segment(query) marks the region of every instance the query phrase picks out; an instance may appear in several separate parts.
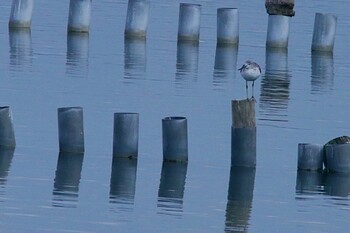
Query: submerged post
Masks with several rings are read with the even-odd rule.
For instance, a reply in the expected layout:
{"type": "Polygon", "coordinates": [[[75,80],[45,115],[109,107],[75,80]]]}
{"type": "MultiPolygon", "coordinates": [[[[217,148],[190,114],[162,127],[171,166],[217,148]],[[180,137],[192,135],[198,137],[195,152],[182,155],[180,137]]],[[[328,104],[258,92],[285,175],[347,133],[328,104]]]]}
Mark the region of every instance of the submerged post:
{"type": "Polygon", "coordinates": [[[254,167],[256,166],[256,133],[255,110],[255,99],[246,99],[242,100],[232,100],[232,115],[231,138],[231,166],[254,167]]]}
{"type": "Polygon", "coordinates": [[[178,162],[188,162],[188,149],[187,126],[187,119],[184,117],[167,117],[162,119],[162,127],[163,149],[163,161],[178,162]]]}
{"type": "Polygon", "coordinates": [[[0,107],[0,147],[11,148],[15,148],[16,144],[14,131],[12,119],[12,114],[9,106],[3,106],[5,107],[0,107]]]}
{"type": "Polygon", "coordinates": [[[91,4],[92,0],[70,0],[69,12],[68,23],[68,32],[78,32],[87,33],[89,32],[91,13],[91,4]]]}
{"type": "Polygon", "coordinates": [[[113,148],[113,156],[117,157],[132,158],[138,158],[138,141],[139,119],[139,113],[114,113],[114,125],[113,148]]]}
{"type": "Polygon", "coordinates": [[[217,11],[217,43],[220,44],[237,44],[238,46],[239,38],[239,24],[238,9],[236,8],[218,8],[217,11]]]}
{"type": "Polygon", "coordinates": [[[80,153],[84,153],[84,141],[83,118],[83,107],[65,107],[63,108],[58,108],[58,120],[59,142],[59,148],[60,152],[80,153]]]}
{"type": "Polygon", "coordinates": [[[268,27],[267,32],[266,47],[288,47],[289,27],[290,21],[290,17],[295,15],[294,9],[293,11],[294,5],[294,0],[265,0],[265,7],[269,15],[268,18],[268,27]]]}
{"type": "Polygon", "coordinates": [[[149,15],[150,2],[147,0],[129,0],[128,3],[127,13],[124,34],[125,38],[146,38],[148,25],[149,15]]]}
{"type": "Polygon", "coordinates": [[[178,41],[199,41],[200,29],[201,8],[201,4],[196,4],[180,3],[179,15],[178,30],[178,41]]]}
{"type": "Polygon", "coordinates": [[[334,45],[336,28],[337,20],[337,16],[331,14],[327,14],[317,13],[315,15],[314,27],[312,43],[311,49],[314,51],[323,51],[332,52],[333,50],[334,45]]]}
{"type": "Polygon", "coordinates": [[[9,22],[9,28],[31,28],[32,14],[34,4],[34,0],[13,0],[12,3],[11,12],[9,22]]]}
{"type": "Polygon", "coordinates": [[[314,144],[306,143],[299,143],[298,146],[298,170],[321,171],[323,168],[323,145],[314,144]]]}

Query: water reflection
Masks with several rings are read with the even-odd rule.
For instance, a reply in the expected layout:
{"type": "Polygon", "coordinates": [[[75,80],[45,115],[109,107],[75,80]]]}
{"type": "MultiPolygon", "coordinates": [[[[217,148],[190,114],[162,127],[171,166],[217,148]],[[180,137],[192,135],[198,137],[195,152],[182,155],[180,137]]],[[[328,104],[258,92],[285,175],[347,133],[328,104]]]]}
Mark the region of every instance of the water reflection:
{"type": "Polygon", "coordinates": [[[145,40],[141,38],[125,38],[124,45],[124,78],[127,79],[134,79],[139,78],[143,76],[146,70],[147,57],[146,44],[146,40],[145,40]]]}
{"type": "Polygon", "coordinates": [[[110,191],[109,195],[110,203],[117,204],[117,208],[120,210],[125,211],[131,210],[131,207],[134,203],[136,184],[137,163],[136,159],[121,158],[113,157],[110,184],[110,191]]]}
{"type": "Polygon", "coordinates": [[[324,174],[320,172],[314,171],[303,171],[299,170],[297,174],[296,187],[296,194],[298,195],[296,199],[304,199],[308,198],[308,195],[313,194],[321,194],[324,190],[324,174]]]}
{"type": "Polygon", "coordinates": [[[53,201],[52,205],[55,207],[62,207],[71,208],[76,207],[78,199],[79,185],[80,181],[83,162],[84,154],[63,153],[59,153],[54,183],[53,196],[53,201]]]}
{"type": "Polygon", "coordinates": [[[337,197],[348,197],[350,194],[350,174],[340,173],[330,173],[326,175],[325,180],[325,193],[330,196],[337,197]]]}
{"type": "MultiPolygon", "coordinates": [[[[4,196],[5,188],[5,187],[7,180],[8,173],[10,169],[11,164],[15,149],[11,149],[5,148],[0,147],[0,197],[4,196]]],[[[1,198],[0,198],[0,202],[1,202],[1,198]]]]}
{"type": "Polygon", "coordinates": [[[182,214],[183,208],[183,201],[187,168],[187,163],[183,163],[163,162],[159,189],[158,196],[158,202],[157,207],[160,208],[159,213],[168,215],[179,216],[182,214]]]}
{"type": "Polygon", "coordinates": [[[10,70],[15,71],[22,71],[27,67],[31,67],[33,55],[31,37],[31,30],[29,29],[9,29],[9,35],[10,57],[10,70]]]}
{"type": "Polygon", "coordinates": [[[66,70],[67,74],[77,77],[87,77],[88,73],[89,59],[89,34],[87,33],[83,33],[69,32],[67,35],[67,43],[66,66],[66,70]]]}
{"type": "Polygon", "coordinates": [[[236,77],[237,63],[238,45],[221,44],[217,44],[216,46],[215,61],[214,70],[213,81],[213,85],[223,87],[227,83],[229,78],[234,78],[236,77]]]}
{"type": "Polygon", "coordinates": [[[177,44],[177,50],[176,71],[176,83],[180,84],[181,83],[190,78],[194,78],[195,81],[196,79],[198,74],[199,44],[197,41],[178,41],[177,44]]]}
{"type": "Polygon", "coordinates": [[[348,197],[350,193],[350,174],[340,173],[326,173],[306,171],[298,171],[296,185],[296,195],[297,193],[296,200],[303,200],[312,199],[316,195],[325,195],[335,197],[348,197]]]}
{"type": "Polygon", "coordinates": [[[288,59],[287,57],[288,53],[287,49],[274,48],[266,49],[266,67],[265,74],[262,78],[261,85],[260,108],[261,120],[274,121],[288,121],[287,111],[289,99],[290,75],[288,69],[288,59]]]}
{"type": "Polygon", "coordinates": [[[255,175],[256,170],[254,168],[238,167],[232,166],[230,172],[230,176],[228,192],[228,198],[226,210],[225,232],[248,232],[249,224],[250,217],[252,209],[253,193],[254,189],[255,175]]]}
{"type": "Polygon", "coordinates": [[[314,94],[319,93],[323,93],[332,90],[334,82],[334,74],[333,57],[333,53],[326,52],[312,51],[311,62],[311,67],[312,71],[311,78],[311,93],[314,94]]]}

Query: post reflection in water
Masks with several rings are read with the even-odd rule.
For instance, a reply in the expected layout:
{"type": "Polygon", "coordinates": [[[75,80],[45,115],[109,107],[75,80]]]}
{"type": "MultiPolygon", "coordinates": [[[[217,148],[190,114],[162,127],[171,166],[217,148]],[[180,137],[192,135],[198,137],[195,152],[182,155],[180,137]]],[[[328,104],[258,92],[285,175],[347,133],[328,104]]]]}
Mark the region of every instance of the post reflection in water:
{"type": "Polygon", "coordinates": [[[266,67],[265,74],[262,78],[261,82],[260,107],[261,120],[272,121],[287,121],[288,118],[287,113],[289,98],[290,75],[288,69],[288,53],[287,49],[283,48],[267,48],[266,51],[266,67]]]}
{"type": "Polygon", "coordinates": [[[131,210],[131,207],[134,203],[136,184],[137,164],[137,160],[135,159],[121,158],[113,157],[110,184],[110,191],[109,195],[110,203],[117,204],[117,208],[120,210],[125,211],[131,210]]]}
{"type": "Polygon", "coordinates": [[[311,68],[312,72],[311,77],[311,94],[322,93],[332,90],[334,82],[334,72],[333,57],[333,53],[329,52],[312,51],[311,60],[311,68]]]}
{"type": "Polygon", "coordinates": [[[177,50],[176,71],[176,77],[175,81],[179,84],[187,80],[187,82],[190,77],[193,78],[195,82],[198,74],[198,70],[199,48],[199,42],[197,41],[178,41],[177,44],[177,50]]]}
{"type": "Polygon", "coordinates": [[[89,58],[89,34],[87,33],[69,32],[67,35],[67,43],[66,66],[66,73],[75,77],[79,77],[86,78],[88,74],[89,58]]]}
{"type": "Polygon", "coordinates": [[[296,187],[296,192],[297,196],[296,199],[306,199],[308,194],[321,194],[324,190],[324,174],[320,172],[314,171],[304,171],[300,170],[297,174],[296,187]]]}
{"type": "Polygon", "coordinates": [[[168,215],[179,216],[182,214],[183,208],[183,200],[185,187],[185,183],[187,170],[187,163],[163,162],[162,167],[161,176],[158,194],[158,200],[157,207],[160,208],[159,213],[168,215]]]}
{"type": "Polygon", "coordinates": [[[146,40],[143,38],[125,38],[124,43],[124,78],[127,79],[135,79],[143,77],[146,70],[147,58],[146,44],[146,40]]]}
{"type": "Polygon", "coordinates": [[[216,46],[215,61],[213,79],[213,85],[216,86],[223,86],[227,83],[229,78],[235,78],[236,76],[237,66],[237,62],[238,46],[236,45],[226,44],[222,44],[218,43],[216,46]]]}
{"type": "Polygon", "coordinates": [[[60,152],[59,154],[56,171],[54,183],[53,196],[53,200],[52,205],[55,207],[61,207],[72,208],[76,207],[78,199],[79,185],[80,181],[83,162],[84,154],[68,153],[64,153],[60,152]]]}
{"type": "Polygon", "coordinates": [[[326,175],[325,180],[325,193],[330,196],[337,197],[342,197],[346,198],[349,197],[350,193],[350,174],[344,173],[330,173],[326,175]]]}
{"type": "Polygon", "coordinates": [[[6,185],[8,173],[10,169],[11,164],[15,149],[11,149],[0,147],[0,203],[1,201],[1,196],[4,196],[5,185],[6,185]]]}
{"type": "Polygon", "coordinates": [[[228,198],[226,210],[225,232],[248,232],[250,216],[252,209],[253,193],[254,189],[255,175],[256,170],[253,168],[242,167],[232,166],[230,172],[230,176],[228,192],[228,198]]]}
{"type": "MultiPolygon", "coordinates": [[[[296,185],[296,200],[304,200],[311,199],[315,195],[325,195],[335,197],[340,197],[347,198],[350,194],[350,174],[342,173],[324,173],[313,171],[315,172],[309,171],[298,171],[296,185]]],[[[336,200],[341,201],[341,198],[336,200]]]]}
{"type": "Polygon", "coordinates": [[[31,37],[31,30],[28,28],[12,28],[14,29],[9,29],[9,35],[10,57],[10,70],[15,71],[22,71],[27,67],[31,67],[33,55],[31,37]]]}

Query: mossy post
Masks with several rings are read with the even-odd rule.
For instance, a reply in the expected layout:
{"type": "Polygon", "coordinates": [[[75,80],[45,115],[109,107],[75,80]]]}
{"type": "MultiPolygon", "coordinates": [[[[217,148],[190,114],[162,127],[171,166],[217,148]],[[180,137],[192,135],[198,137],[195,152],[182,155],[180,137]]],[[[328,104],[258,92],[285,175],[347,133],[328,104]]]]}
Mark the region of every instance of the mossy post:
{"type": "Polygon", "coordinates": [[[245,99],[243,100],[232,100],[232,115],[231,138],[231,166],[256,167],[256,132],[255,109],[255,99],[245,99]]]}
{"type": "Polygon", "coordinates": [[[9,22],[9,28],[29,28],[31,27],[32,15],[34,4],[34,0],[13,0],[11,10],[9,22]]]}
{"type": "Polygon", "coordinates": [[[267,32],[266,47],[283,47],[288,48],[289,29],[290,19],[295,13],[293,9],[294,7],[294,0],[265,0],[265,7],[269,15],[268,18],[268,27],[267,32]]]}
{"type": "Polygon", "coordinates": [[[217,43],[220,44],[231,44],[238,45],[239,39],[239,18],[238,9],[236,8],[218,8],[217,11],[217,43]]]}
{"type": "Polygon", "coordinates": [[[7,148],[14,148],[16,147],[16,143],[12,119],[12,115],[11,110],[9,106],[3,106],[5,107],[0,107],[0,147],[7,148]]]}
{"type": "Polygon", "coordinates": [[[149,18],[149,14],[150,2],[146,0],[129,0],[128,3],[127,13],[124,34],[125,38],[133,38],[146,39],[148,24],[149,18]]]}
{"type": "Polygon", "coordinates": [[[337,16],[336,16],[332,14],[327,14],[317,13],[315,14],[314,29],[313,34],[312,45],[311,47],[312,51],[317,51],[332,52],[333,50],[335,38],[337,20],[337,16]]]}
{"type": "Polygon", "coordinates": [[[196,4],[180,3],[179,15],[178,30],[178,41],[199,41],[200,31],[201,6],[202,5],[196,4]]]}
{"type": "Polygon", "coordinates": [[[187,124],[187,119],[184,117],[179,117],[166,117],[162,119],[162,127],[163,149],[163,161],[174,162],[182,162],[187,163],[188,159],[188,147],[187,124]]]}
{"type": "Polygon", "coordinates": [[[83,118],[83,107],[64,107],[62,108],[58,108],[58,120],[59,142],[59,148],[60,152],[79,153],[84,153],[84,141],[83,118]]]}
{"type": "Polygon", "coordinates": [[[69,12],[68,23],[68,32],[88,33],[89,32],[91,13],[91,4],[92,0],[70,0],[69,12]]]}
{"type": "Polygon", "coordinates": [[[113,146],[113,156],[117,157],[130,158],[137,159],[138,155],[139,119],[139,113],[114,113],[114,123],[113,146]]]}

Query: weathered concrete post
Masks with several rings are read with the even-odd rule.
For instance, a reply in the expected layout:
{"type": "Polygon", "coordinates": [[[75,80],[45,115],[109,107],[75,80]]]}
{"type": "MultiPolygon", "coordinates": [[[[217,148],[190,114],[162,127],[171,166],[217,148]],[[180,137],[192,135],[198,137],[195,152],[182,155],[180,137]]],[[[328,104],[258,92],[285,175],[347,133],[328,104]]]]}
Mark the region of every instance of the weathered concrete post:
{"type": "Polygon", "coordinates": [[[201,6],[202,5],[196,4],[180,3],[179,17],[178,28],[178,41],[199,41],[200,31],[201,6]]]}
{"type": "Polygon", "coordinates": [[[266,47],[288,47],[289,27],[290,19],[295,13],[293,9],[294,7],[294,0],[265,0],[265,7],[269,15],[268,18],[268,27],[267,32],[266,47]]]}
{"type": "Polygon", "coordinates": [[[128,6],[124,34],[125,38],[141,38],[146,39],[149,16],[149,14],[150,2],[146,0],[129,0],[128,2],[128,6]]]}
{"type": "Polygon", "coordinates": [[[117,157],[132,158],[138,158],[138,144],[139,122],[139,113],[114,113],[114,125],[113,148],[113,156],[117,157]]]}
{"type": "Polygon", "coordinates": [[[3,106],[5,107],[0,107],[0,147],[10,148],[14,148],[16,147],[16,143],[13,125],[12,118],[12,114],[9,106],[3,106]]]}
{"type": "Polygon", "coordinates": [[[65,107],[63,108],[58,108],[58,120],[59,142],[59,148],[60,152],[79,153],[84,153],[84,141],[83,118],[83,107],[65,107]]]}
{"type": "Polygon", "coordinates": [[[243,100],[232,100],[232,116],[231,139],[231,166],[256,167],[256,132],[255,109],[255,99],[245,99],[243,100]]]}
{"type": "Polygon", "coordinates": [[[316,170],[321,171],[323,168],[323,145],[314,144],[306,143],[299,143],[298,146],[298,170],[309,170],[311,171],[316,170]]]}
{"type": "Polygon", "coordinates": [[[162,127],[163,149],[163,161],[178,162],[182,162],[187,163],[188,159],[188,149],[187,126],[187,119],[184,117],[167,117],[162,119],[162,127]]]}
{"type": "Polygon", "coordinates": [[[314,51],[321,51],[332,52],[333,50],[335,38],[337,20],[337,16],[331,14],[327,14],[317,13],[315,15],[314,27],[312,43],[311,49],[314,51]]]}
{"type": "Polygon", "coordinates": [[[218,8],[217,11],[217,43],[220,44],[234,44],[238,45],[239,39],[239,18],[238,9],[236,8],[218,8]]]}
{"type": "Polygon", "coordinates": [[[31,26],[32,17],[32,13],[34,5],[34,0],[13,0],[12,3],[11,12],[9,22],[9,28],[30,28],[31,26]]]}
{"type": "Polygon", "coordinates": [[[87,33],[89,32],[91,13],[91,4],[92,0],[70,0],[69,12],[68,23],[68,32],[78,32],[87,33]]]}

